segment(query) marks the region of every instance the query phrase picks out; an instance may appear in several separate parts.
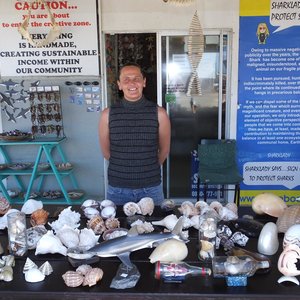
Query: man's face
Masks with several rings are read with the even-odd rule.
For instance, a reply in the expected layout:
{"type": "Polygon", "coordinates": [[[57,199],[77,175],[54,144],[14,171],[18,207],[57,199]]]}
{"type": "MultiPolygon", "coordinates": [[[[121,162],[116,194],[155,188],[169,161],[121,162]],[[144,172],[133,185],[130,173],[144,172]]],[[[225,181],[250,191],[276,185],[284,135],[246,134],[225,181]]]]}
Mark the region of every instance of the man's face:
{"type": "Polygon", "coordinates": [[[146,83],[146,79],[143,76],[139,68],[135,66],[125,66],[121,71],[120,77],[117,83],[118,83],[119,90],[122,90],[124,94],[124,98],[129,101],[134,101],[139,100],[142,96],[143,92],[143,88],[144,88],[146,83]]]}

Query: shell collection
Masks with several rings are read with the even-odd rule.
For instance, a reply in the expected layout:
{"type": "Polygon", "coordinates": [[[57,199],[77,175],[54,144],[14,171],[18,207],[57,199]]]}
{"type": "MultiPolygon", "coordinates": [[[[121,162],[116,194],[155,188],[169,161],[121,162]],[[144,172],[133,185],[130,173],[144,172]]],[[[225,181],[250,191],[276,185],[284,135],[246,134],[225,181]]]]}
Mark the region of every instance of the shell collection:
{"type": "Polygon", "coordinates": [[[95,285],[102,279],[103,275],[103,270],[100,268],[94,268],[89,265],[81,265],[75,270],[77,271],[68,271],[62,275],[62,277],[65,283],[68,287],[88,286],[90,287],[95,285]]]}
{"type": "Polygon", "coordinates": [[[154,210],[154,202],[152,198],[148,197],[143,197],[138,203],[132,202],[128,202],[123,205],[123,211],[125,214],[125,215],[129,217],[134,215],[136,214],[147,215],[151,216],[154,210]]]}
{"type": "Polygon", "coordinates": [[[9,282],[13,280],[13,268],[15,265],[15,259],[13,255],[8,255],[6,256],[2,256],[0,260],[0,280],[7,282],[9,282]]]}
{"type": "Polygon", "coordinates": [[[31,259],[27,257],[23,269],[24,276],[26,281],[31,283],[40,282],[44,280],[46,276],[51,275],[49,274],[53,273],[53,269],[49,261],[44,262],[39,268],[36,263],[34,263],[31,259]]]}

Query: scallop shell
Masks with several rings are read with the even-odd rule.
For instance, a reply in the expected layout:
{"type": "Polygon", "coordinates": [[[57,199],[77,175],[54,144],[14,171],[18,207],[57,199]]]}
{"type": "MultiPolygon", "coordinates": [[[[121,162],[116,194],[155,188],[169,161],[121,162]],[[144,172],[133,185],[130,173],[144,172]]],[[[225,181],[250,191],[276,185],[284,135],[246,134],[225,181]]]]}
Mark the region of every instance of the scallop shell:
{"type": "Polygon", "coordinates": [[[193,216],[199,214],[199,212],[198,210],[191,201],[184,201],[178,209],[180,212],[182,214],[188,217],[193,216]]]}
{"type": "Polygon", "coordinates": [[[103,200],[99,203],[100,207],[101,210],[105,208],[106,207],[111,206],[115,208],[116,208],[116,206],[114,202],[108,199],[105,199],[103,200]]]}
{"type": "Polygon", "coordinates": [[[64,225],[56,234],[62,243],[62,244],[68,248],[74,248],[78,246],[79,242],[79,231],[78,229],[74,229],[68,226],[69,225],[64,225]]]}
{"type": "Polygon", "coordinates": [[[300,224],[296,224],[289,227],[289,228],[286,232],[284,236],[283,243],[283,248],[284,248],[290,244],[296,244],[299,248],[300,246],[300,224]]]}
{"type": "Polygon", "coordinates": [[[81,209],[83,210],[88,207],[91,207],[96,209],[99,208],[99,204],[98,201],[92,199],[88,199],[84,201],[81,205],[81,209]]]}
{"type": "Polygon", "coordinates": [[[142,215],[147,215],[151,216],[154,210],[155,206],[153,199],[150,197],[145,197],[141,199],[140,200],[137,204],[139,205],[142,215]]]}
{"type": "Polygon", "coordinates": [[[34,268],[38,268],[38,266],[28,257],[27,256],[23,269],[23,273],[27,272],[30,269],[34,268]]]}
{"type": "Polygon", "coordinates": [[[76,287],[80,286],[83,282],[84,278],[84,276],[75,271],[68,271],[62,275],[62,277],[65,283],[68,287],[76,287]]]}
{"type": "Polygon", "coordinates": [[[136,214],[141,214],[141,210],[138,204],[134,202],[128,202],[123,205],[123,210],[126,216],[132,216],[136,214]]]}
{"type": "Polygon", "coordinates": [[[79,265],[81,266],[77,267],[76,272],[77,272],[82,275],[84,276],[85,275],[89,272],[87,271],[89,271],[93,268],[91,266],[87,264],[82,264],[84,265],[79,265]]]}
{"type": "Polygon", "coordinates": [[[106,206],[108,207],[104,207],[101,211],[101,217],[104,219],[112,218],[115,217],[116,213],[116,208],[112,206],[106,206]]]}
{"type": "Polygon", "coordinates": [[[11,207],[10,203],[9,202],[6,198],[2,197],[0,197],[0,215],[4,215],[11,207]]]}
{"type": "Polygon", "coordinates": [[[35,249],[38,242],[43,235],[47,233],[47,230],[44,225],[36,225],[38,226],[31,227],[27,229],[26,228],[27,241],[28,249],[35,249]]]}
{"type": "Polygon", "coordinates": [[[186,245],[183,241],[180,241],[175,239],[171,239],[166,241],[165,241],[158,245],[154,250],[149,257],[150,261],[150,263],[154,263],[158,261],[171,262],[177,261],[181,261],[185,259],[188,253],[188,249],[186,245]],[[176,249],[176,251],[173,250],[176,249]]]}
{"type": "Polygon", "coordinates": [[[118,228],[120,227],[120,223],[118,219],[119,218],[109,218],[105,221],[105,225],[108,230],[111,229],[118,228]]]}
{"type": "Polygon", "coordinates": [[[83,286],[87,286],[88,285],[90,287],[94,285],[96,285],[97,282],[102,279],[103,275],[103,270],[100,268],[91,268],[86,274],[83,281],[83,286]]]}
{"type": "Polygon", "coordinates": [[[89,230],[89,228],[93,230],[95,234],[100,235],[106,230],[106,227],[104,221],[101,216],[97,215],[99,216],[95,216],[88,221],[87,223],[87,227],[89,230]]]}
{"type": "Polygon", "coordinates": [[[56,237],[50,229],[46,234],[42,236],[40,240],[38,241],[35,253],[36,254],[34,255],[52,253],[50,254],[58,253],[63,255],[66,256],[67,252],[67,248],[65,247],[57,236],[56,237]]]}
{"type": "Polygon", "coordinates": [[[43,208],[43,202],[41,201],[36,200],[32,199],[28,199],[23,205],[21,209],[21,211],[25,213],[26,214],[32,214],[35,210],[43,208]]]}
{"type": "Polygon", "coordinates": [[[43,225],[45,225],[47,222],[49,214],[49,212],[41,208],[34,211],[31,215],[31,217],[30,222],[32,226],[43,225]]]}
{"type": "Polygon", "coordinates": [[[287,207],[286,203],[283,200],[283,199],[276,195],[271,193],[262,193],[258,195],[253,198],[252,203],[252,208],[255,213],[260,214],[264,214],[264,213],[274,217],[280,217],[284,212],[287,207]]]}
{"type": "Polygon", "coordinates": [[[295,224],[300,224],[300,205],[292,205],[285,209],[284,213],[279,217],[278,218],[276,223],[278,230],[278,232],[282,232],[285,233],[288,229],[290,227],[295,224]]]}
{"type": "Polygon", "coordinates": [[[165,227],[169,230],[173,230],[178,220],[177,216],[173,214],[171,214],[167,216],[166,217],[159,221],[151,221],[152,225],[164,226],[165,227]]]}
{"type": "Polygon", "coordinates": [[[78,245],[80,248],[89,249],[94,246],[95,246],[98,241],[99,237],[99,235],[95,235],[94,230],[85,228],[81,230],[79,236],[79,243],[78,245]]]}
{"type": "Polygon", "coordinates": [[[50,263],[48,262],[50,261],[46,261],[46,262],[42,264],[39,268],[39,269],[43,275],[47,276],[51,274],[53,271],[53,269],[50,263]]]}
{"type": "Polygon", "coordinates": [[[31,283],[43,281],[45,279],[45,275],[42,274],[40,270],[36,268],[32,268],[25,272],[25,280],[28,282],[33,282],[31,283]]]}

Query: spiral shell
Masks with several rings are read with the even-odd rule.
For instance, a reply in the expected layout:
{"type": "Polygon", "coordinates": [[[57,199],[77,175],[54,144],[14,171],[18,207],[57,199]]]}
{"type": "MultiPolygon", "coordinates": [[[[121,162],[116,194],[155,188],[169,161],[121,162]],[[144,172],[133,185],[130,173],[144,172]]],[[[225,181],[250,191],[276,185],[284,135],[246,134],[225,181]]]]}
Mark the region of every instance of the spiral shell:
{"type": "Polygon", "coordinates": [[[68,287],[76,287],[80,286],[83,282],[84,278],[84,276],[75,271],[68,271],[62,275],[62,277],[65,283],[68,287]]]}
{"type": "Polygon", "coordinates": [[[95,234],[100,235],[106,230],[106,227],[104,221],[101,216],[94,216],[94,217],[90,219],[87,223],[87,227],[88,229],[92,229],[95,234]]]}
{"type": "Polygon", "coordinates": [[[120,223],[118,219],[119,218],[109,218],[105,221],[105,225],[108,230],[111,229],[118,228],[120,227],[120,223]]]}
{"type": "Polygon", "coordinates": [[[46,262],[42,264],[39,268],[39,269],[43,275],[47,276],[51,274],[53,271],[53,269],[50,263],[48,262],[50,261],[46,261],[46,262]]]}
{"type": "Polygon", "coordinates": [[[103,275],[103,270],[100,268],[92,268],[87,272],[85,276],[82,284],[83,286],[87,286],[88,285],[90,287],[94,285],[96,285],[97,282],[102,279],[103,275]]]}
{"type": "Polygon", "coordinates": [[[49,212],[41,208],[34,211],[31,215],[31,217],[30,222],[32,226],[43,225],[45,225],[47,222],[49,214],[49,212]]]}
{"type": "Polygon", "coordinates": [[[290,227],[295,224],[299,224],[300,222],[300,205],[295,205],[287,207],[282,215],[278,217],[276,224],[278,229],[278,232],[282,232],[285,233],[288,229],[290,227]]]}
{"type": "Polygon", "coordinates": [[[123,205],[123,210],[126,216],[132,216],[136,214],[141,214],[141,210],[138,204],[134,202],[128,202],[123,205]]]}
{"type": "Polygon", "coordinates": [[[23,273],[27,272],[28,270],[34,268],[38,268],[36,264],[28,257],[27,256],[23,269],[23,273]]]}
{"type": "Polygon", "coordinates": [[[155,207],[153,199],[149,197],[143,197],[137,204],[139,205],[142,215],[147,215],[151,216],[154,210],[154,206],[155,207]]]}
{"type": "Polygon", "coordinates": [[[3,197],[0,197],[0,215],[4,215],[11,207],[11,206],[7,199],[3,197]]]}

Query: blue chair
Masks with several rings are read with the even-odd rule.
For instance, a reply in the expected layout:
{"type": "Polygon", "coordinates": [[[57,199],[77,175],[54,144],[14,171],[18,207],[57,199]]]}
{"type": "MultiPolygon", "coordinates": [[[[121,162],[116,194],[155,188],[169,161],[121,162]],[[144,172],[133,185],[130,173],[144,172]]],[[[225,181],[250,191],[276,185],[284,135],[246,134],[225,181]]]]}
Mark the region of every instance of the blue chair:
{"type": "Polygon", "coordinates": [[[234,202],[239,206],[240,192],[240,183],[244,180],[238,170],[236,158],[236,141],[227,139],[223,140],[209,139],[203,139],[198,146],[198,153],[199,163],[197,187],[197,202],[200,198],[200,185],[203,184],[204,196],[204,201],[207,201],[207,192],[212,188],[209,186],[217,186],[217,191],[225,191],[234,190],[234,202]],[[234,189],[227,186],[229,185],[234,185],[234,189]]]}

